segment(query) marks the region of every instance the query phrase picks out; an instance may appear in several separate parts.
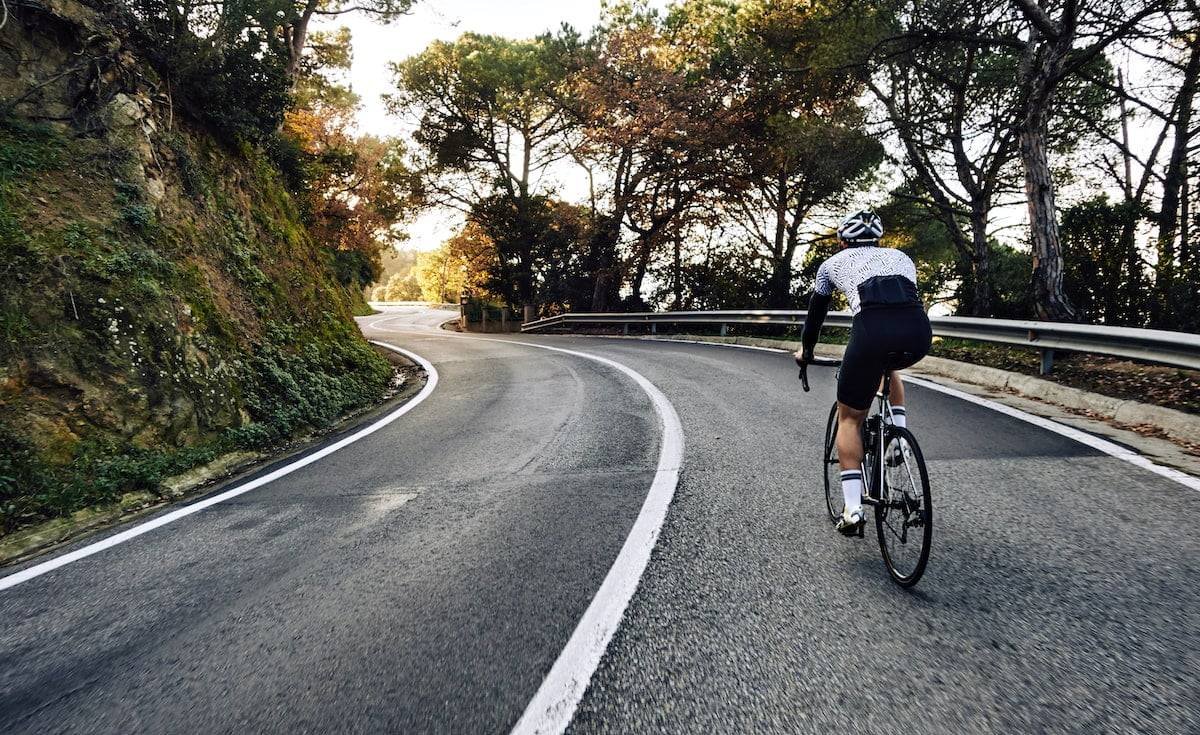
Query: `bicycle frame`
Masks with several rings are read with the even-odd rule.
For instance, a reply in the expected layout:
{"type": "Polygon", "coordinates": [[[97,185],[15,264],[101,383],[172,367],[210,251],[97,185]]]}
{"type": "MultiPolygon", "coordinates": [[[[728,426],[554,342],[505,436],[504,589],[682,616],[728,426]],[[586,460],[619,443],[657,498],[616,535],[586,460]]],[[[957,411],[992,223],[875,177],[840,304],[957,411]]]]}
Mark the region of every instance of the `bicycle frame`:
{"type": "MultiPolygon", "coordinates": [[[[884,452],[888,426],[893,424],[891,412],[890,395],[891,371],[885,371],[880,390],[876,394],[876,400],[879,409],[877,414],[878,428],[873,435],[874,445],[868,448],[864,440],[863,452],[864,462],[869,455],[874,455],[875,460],[870,479],[864,474],[865,485],[863,496],[864,504],[876,506],[883,501],[883,475],[885,463],[884,452]]],[[[873,417],[869,415],[864,421],[863,428],[867,429],[873,417]]]]}

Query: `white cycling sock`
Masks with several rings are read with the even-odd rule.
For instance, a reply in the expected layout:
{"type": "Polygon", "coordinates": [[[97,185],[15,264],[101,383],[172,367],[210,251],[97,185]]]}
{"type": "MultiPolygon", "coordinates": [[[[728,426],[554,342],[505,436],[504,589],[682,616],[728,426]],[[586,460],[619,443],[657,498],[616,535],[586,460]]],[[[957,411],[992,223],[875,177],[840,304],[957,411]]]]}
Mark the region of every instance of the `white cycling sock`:
{"type": "Polygon", "coordinates": [[[861,508],[863,483],[861,470],[845,470],[841,472],[841,479],[844,498],[845,510],[851,512],[857,509],[861,508]]]}
{"type": "Polygon", "coordinates": [[[893,406],[891,409],[891,417],[894,425],[900,428],[906,428],[906,411],[904,406],[893,406]]]}

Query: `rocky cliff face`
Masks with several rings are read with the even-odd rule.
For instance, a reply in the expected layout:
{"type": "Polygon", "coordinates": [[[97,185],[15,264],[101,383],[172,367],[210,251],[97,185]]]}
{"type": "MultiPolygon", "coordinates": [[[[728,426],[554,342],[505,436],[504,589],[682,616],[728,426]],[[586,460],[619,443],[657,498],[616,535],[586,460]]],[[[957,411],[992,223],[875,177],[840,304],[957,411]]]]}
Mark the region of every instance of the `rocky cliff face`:
{"type": "Polygon", "coordinates": [[[391,376],[388,367],[360,338],[350,316],[354,297],[334,280],[329,254],[312,242],[288,193],[267,158],[252,149],[228,150],[173,108],[169,91],[132,48],[115,11],[68,0],[9,2],[11,17],[0,33],[0,532],[134,490],[154,488],[163,476],[227,450],[270,443],[379,397],[391,376]]]}

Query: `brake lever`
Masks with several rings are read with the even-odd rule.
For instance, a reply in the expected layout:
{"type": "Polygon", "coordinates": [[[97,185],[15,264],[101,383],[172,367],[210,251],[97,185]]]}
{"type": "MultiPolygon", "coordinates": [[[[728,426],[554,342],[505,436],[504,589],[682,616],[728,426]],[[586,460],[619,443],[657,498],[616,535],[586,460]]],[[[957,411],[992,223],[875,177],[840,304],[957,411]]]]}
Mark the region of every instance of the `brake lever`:
{"type": "Polygon", "coordinates": [[[799,376],[804,392],[809,392],[810,389],[807,372],[808,366],[807,364],[801,364],[800,367],[799,376]]]}

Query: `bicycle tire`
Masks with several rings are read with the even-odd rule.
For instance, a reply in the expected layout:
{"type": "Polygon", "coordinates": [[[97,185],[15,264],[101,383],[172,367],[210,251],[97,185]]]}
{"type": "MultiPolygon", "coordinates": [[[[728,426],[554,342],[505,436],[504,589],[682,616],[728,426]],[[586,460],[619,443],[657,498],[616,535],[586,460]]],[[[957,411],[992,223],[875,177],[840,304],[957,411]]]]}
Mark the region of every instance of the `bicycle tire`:
{"type": "Polygon", "coordinates": [[[890,426],[888,432],[888,439],[884,444],[884,462],[894,441],[901,439],[908,443],[913,462],[911,468],[906,461],[905,476],[912,481],[919,481],[921,498],[919,507],[910,513],[911,495],[903,506],[892,496],[898,491],[890,486],[886,478],[883,483],[882,501],[875,509],[876,530],[881,553],[886,567],[893,580],[903,587],[911,587],[919,581],[925,571],[931,551],[934,517],[928,473],[920,448],[913,434],[906,429],[890,426]],[[920,544],[916,558],[910,569],[901,569],[897,563],[896,554],[889,547],[889,542],[900,541],[901,545],[907,546],[907,532],[908,528],[920,528],[919,538],[920,544]],[[910,525],[910,515],[920,520],[920,526],[910,525]],[[902,513],[903,517],[888,519],[896,512],[902,513]],[[902,532],[897,534],[898,527],[902,532]]]}
{"type": "Polygon", "coordinates": [[[837,422],[837,404],[833,403],[826,426],[824,449],[822,457],[825,495],[828,514],[831,521],[835,524],[842,515],[844,500],[841,486],[840,467],[837,456],[836,444],[837,422]]]}

